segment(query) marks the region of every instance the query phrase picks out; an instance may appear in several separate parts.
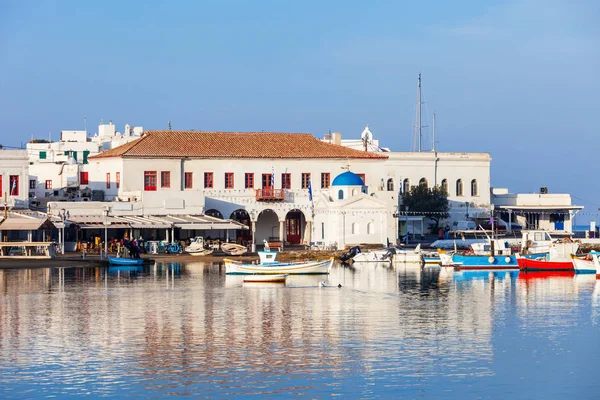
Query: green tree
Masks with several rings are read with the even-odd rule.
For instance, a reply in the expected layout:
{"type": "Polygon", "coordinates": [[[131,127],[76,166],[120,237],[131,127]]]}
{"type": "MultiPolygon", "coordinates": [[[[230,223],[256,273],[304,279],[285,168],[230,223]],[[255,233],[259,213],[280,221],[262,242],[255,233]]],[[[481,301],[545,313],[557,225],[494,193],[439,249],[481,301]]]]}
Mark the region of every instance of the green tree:
{"type": "Polygon", "coordinates": [[[407,206],[411,214],[427,216],[436,223],[431,227],[433,232],[437,231],[440,220],[445,219],[449,217],[449,211],[448,194],[443,188],[438,186],[429,188],[424,185],[418,185],[411,188],[409,192],[402,193],[402,204],[405,210],[407,206]]]}

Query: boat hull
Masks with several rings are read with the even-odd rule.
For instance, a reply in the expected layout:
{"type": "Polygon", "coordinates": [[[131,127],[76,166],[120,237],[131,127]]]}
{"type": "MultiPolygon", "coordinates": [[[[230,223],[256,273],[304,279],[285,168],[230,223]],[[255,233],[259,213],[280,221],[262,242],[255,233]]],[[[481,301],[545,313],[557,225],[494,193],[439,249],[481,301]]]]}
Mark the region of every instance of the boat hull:
{"type": "Polygon", "coordinates": [[[243,280],[246,283],[285,283],[288,275],[286,274],[270,275],[266,275],[246,275],[243,280]]]}
{"type": "Polygon", "coordinates": [[[283,263],[255,264],[245,264],[226,259],[224,261],[226,269],[226,274],[250,275],[255,274],[329,274],[334,260],[332,256],[330,259],[321,261],[312,261],[293,263],[283,263]]]}
{"type": "Polygon", "coordinates": [[[391,257],[387,249],[385,250],[380,250],[361,253],[358,254],[352,258],[353,262],[392,262],[391,257]]]}
{"type": "Polygon", "coordinates": [[[519,258],[518,261],[519,269],[523,271],[574,271],[573,261],[552,261],[538,260],[526,258],[519,258]]]}
{"type": "Polygon", "coordinates": [[[451,264],[455,265],[457,269],[466,270],[490,270],[513,269],[519,269],[519,265],[515,256],[511,255],[488,256],[486,255],[470,255],[452,254],[451,264]]]}
{"type": "Polygon", "coordinates": [[[121,266],[138,266],[143,265],[144,260],[142,259],[118,258],[120,257],[108,257],[108,261],[110,265],[121,266]]]}
{"type": "Polygon", "coordinates": [[[595,274],[596,272],[596,266],[593,260],[589,260],[576,257],[573,257],[573,261],[572,259],[574,269],[577,274],[595,274]]]}

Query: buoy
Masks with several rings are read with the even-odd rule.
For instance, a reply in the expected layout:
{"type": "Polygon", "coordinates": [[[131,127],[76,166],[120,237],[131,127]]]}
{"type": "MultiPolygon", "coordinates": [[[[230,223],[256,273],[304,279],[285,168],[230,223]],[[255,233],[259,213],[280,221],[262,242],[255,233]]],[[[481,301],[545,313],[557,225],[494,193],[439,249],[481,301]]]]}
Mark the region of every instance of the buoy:
{"type": "Polygon", "coordinates": [[[488,258],[488,262],[491,264],[494,263],[495,259],[493,256],[491,256],[488,258]]]}
{"type": "Polygon", "coordinates": [[[508,255],[506,258],[505,256],[505,261],[506,263],[510,263],[512,261],[510,257],[508,255]]]}
{"type": "Polygon", "coordinates": [[[343,286],[340,284],[338,284],[338,288],[341,288],[343,286]]]}

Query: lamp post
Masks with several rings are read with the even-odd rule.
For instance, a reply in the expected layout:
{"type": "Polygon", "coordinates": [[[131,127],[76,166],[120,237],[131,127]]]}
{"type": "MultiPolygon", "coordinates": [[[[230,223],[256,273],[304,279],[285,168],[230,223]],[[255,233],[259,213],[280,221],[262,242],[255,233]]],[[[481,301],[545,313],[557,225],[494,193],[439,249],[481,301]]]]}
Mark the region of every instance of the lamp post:
{"type": "Polygon", "coordinates": [[[406,218],[405,228],[406,232],[405,239],[405,244],[408,244],[409,237],[408,232],[408,215],[409,207],[407,206],[405,206],[406,218]]]}
{"type": "Polygon", "coordinates": [[[109,213],[109,209],[110,208],[106,207],[103,214],[104,214],[104,251],[105,257],[108,257],[107,250],[107,228],[109,224],[108,217],[109,213]]]}
{"type": "Polygon", "coordinates": [[[492,233],[492,237],[494,236],[495,228],[494,212],[495,206],[494,204],[491,204],[491,221],[492,233]]]}
{"type": "Polygon", "coordinates": [[[62,222],[61,231],[61,254],[63,254],[64,256],[65,250],[65,229],[66,213],[65,209],[61,209],[61,212],[59,212],[59,218],[60,216],[62,222]]]}
{"type": "Polygon", "coordinates": [[[252,237],[251,252],[255,252],[256,250],[256,240],[255,236],[256,226],[256,211],[254,210],[250,210],[249,214],[251,222],[251,231],[252,237]]]}

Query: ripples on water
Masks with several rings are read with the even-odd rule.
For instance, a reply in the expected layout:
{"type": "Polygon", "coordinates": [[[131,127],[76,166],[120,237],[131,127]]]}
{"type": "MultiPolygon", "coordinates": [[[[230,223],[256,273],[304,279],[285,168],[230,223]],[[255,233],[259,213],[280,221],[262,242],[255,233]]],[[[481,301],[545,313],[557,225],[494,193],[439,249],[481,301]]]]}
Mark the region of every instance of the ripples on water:
{"type": "Polygon", "coordinates": [[[241,276],[225,276],[222,264],[174,263],[145,268],[89,268],[17,270],[0,270],[0,390],[5,398],[54,397],[124,397],[207,396],[226,397],[251,395],[328,397],[333,395],[366,398],[388,397],[425,398],[596,398],[600,386],[595,369],[600,352],[598,321],[600,287],[593,276],[552,276],[499,272],[456,272],[446,269],[406,265],[364,264],[353,267],[336,266],[329,276],[289,276],[287,284],[244,284],[241,276]]]}

